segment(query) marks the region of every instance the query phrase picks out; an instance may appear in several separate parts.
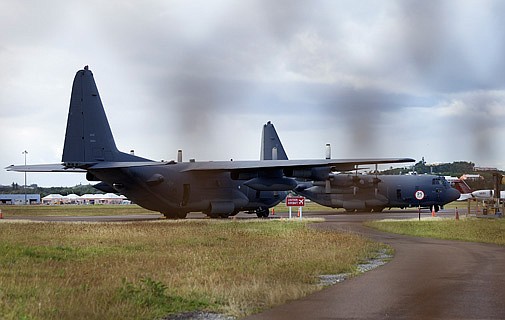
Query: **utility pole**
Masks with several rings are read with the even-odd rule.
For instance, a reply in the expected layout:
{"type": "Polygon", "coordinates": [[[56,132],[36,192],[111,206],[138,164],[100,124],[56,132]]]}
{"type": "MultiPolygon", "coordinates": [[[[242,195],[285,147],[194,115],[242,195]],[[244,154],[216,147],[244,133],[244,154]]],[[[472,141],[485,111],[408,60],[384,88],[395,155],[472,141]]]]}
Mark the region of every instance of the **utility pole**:
{"type": "Polygon", "coordinates": [[[503,212],[500,212],[500,197],[502,181],[504,176],[497,172],[493,172],[494,192],[493,190],[494,195],[493,197],[495,209],[495,214],[500,217],[502,216],[503,212]]]}
{"type": "MultiPolygon", "coordinates": [[[[27,189],[26,191],[27,183],[27,174],[25,170],[24,175],[24,205],[28,204],[27,203],[27,189]]],[[[25,150],[21,153],[24,154],[24,164],[26,168],[26,159],[28,152],[25,150]]]]}

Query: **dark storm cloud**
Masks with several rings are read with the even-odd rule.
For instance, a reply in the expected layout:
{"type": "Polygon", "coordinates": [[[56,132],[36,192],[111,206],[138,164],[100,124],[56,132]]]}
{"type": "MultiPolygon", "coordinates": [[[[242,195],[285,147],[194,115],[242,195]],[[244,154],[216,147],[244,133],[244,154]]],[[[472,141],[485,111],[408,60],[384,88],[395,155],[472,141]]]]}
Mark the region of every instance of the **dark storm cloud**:
{"type": "Polygon", "coordinates": [[[195,43],[183,43],[175,50],[177,55],[167,51],[164,65],[170,66],[160,77],[157,93],[165,96],[162,101],[170,101],[171,108],[166,109],[166,116],[175,117],[180,130],[192,126],[194,130],[188,135],[194,144],[217,124],[211,122],[217,113],[232,114],[254,112],[268,115],[295,112],[302,114],[319,114],[331,119],[333,123],[346,127],[351,133],[354,142],[366,148],[373,145],[377,131],[375,124],[383,111],[400,107],[398,94],[365,87],[358,88],[338,83],[330,85],[291,80],[268,79],[268,73],[275,77],[279,76],[274,69],[282,62],[284,69],[277,72],[288,72],[316,78],[320,75],[312,71],[317,65],[310,65],[311,61],[316,64],[324,63],[324,59],[336,58],[335,53],[314,53],[311,48],[304,48],[302,44],[296,42],[296,37],[306,32],[316,35],[326,42],[338,41],[338,30],[327,30],[329,17],[323,6],[317,10],[301,2],[282,2],[260,1],[236,6],[228,11],[228,19],[210,31],[207,37],[195,43]]]}
{"type": "Polygon", "coordinates": [[[447,32],[447,17],[443,3],[434,4],[429,2],[419,1],[407,1],[398,1],[400,6],[399,31],[403,36],[404,49],[411,62],[412,67],[419,73],[429,74],[438,72],[438,67],[446,62],[444,54],[447,32]]]}
{"type": "MultiPolygon", "coordinates": [[[[275,97],[270,90],[263,88],[272,84],[256,82],[262,78],[266,78],[262,71],[271,72],[269,68],[278,53],[289,43],[291,38],[312,19],[305,19],[305,7],[302,3],[292,2],[288,5],[283,3],[261,1],[235,4],[225,10],[228,17],[207,28],[205,37],[192,41],[188,41],[173,35],[166,29],[161,29],[158,33],[168,33],[162,45],[156,47],[156,55],[160,64],[156,77],[156,83],[152,88],[158,97],[167,104],[159,107],[164,117],[173,118],[178,129],[186,131],[189,126],[193,129],[185,138],[189,144],[202,144],[202,138],[219,125],[215,123],[216,115],[229,114],[229,115],[262,112],[270,113],[277,108],[288,107],[275,104],[275,97]],[[255,103],[264,102],[270,98],[269,104],[255,105],[255,103]]],[[[177,27],[184,33],[184,26],[177,27]]],[[[152,45],[149,40],[147,47],[152,45]]]]}
{"type": "MultiPolygon", "coordinates": [[[[407,101],[413,103],[414,98],[403,94],[381,91],[376,89],[370,88],[336,87],[328,87],[323,104],[323,111],[332,122],[336,125],[344,127],[350,134],[352,141],[349,142],[356,147],[374,150],[384,137],[381,132],[381,128],[386,120],[384,115],[390,112],[394,112],[404,107],[407,101]]],[[[389,125],[393,126],[396,124],[392,123],[389,125]]]]}

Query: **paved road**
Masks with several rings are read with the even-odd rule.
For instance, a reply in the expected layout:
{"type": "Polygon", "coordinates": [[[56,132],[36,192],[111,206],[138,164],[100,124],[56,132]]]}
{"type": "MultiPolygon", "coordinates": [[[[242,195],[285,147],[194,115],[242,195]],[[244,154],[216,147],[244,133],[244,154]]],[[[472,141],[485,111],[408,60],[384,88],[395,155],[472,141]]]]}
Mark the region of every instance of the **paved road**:
{"type": "Polygon", "coordinates": [[[493,245],[438,240],[418,238],[382,233],[362,226],[361,221],[372,218],[370,215],[326,215],[326,223],[315,225],[319,228],[356,232],[378,241],[391,245],[396,252],[393,260],[386,265],[355,278],[350,279],[304,298],[279,306],[267,311],[247,318],[251,319],[505,319],[505,248],[493,245]]]}
{"type": "MultiPolygon", "coordinates": [[[[382,233],[362,226],[363,220],[390,218],[401,219],[418,217],[417,212],[394,211],[381,214],[337,214],[329,212],[304,213],[305,217],[324,217],[326,222],[313,225],[314,227],[360,233],[369,238],[391,245],[396,251],[394,259],[386,265],[303,298],[247,318],[251,320],[256,319],[423,319],[505,319],[505,248],[493,245],[416,238],[382,233]]],[[[41,217],[34,220],[71,221],[112,221],[155,220],[160,219],[161,215],[152,215],[96,217],[41,217]]],[[[454,211],[439,212],[439,216],[454,217],[454,211]]],[[[430,212],[423,212],[422,219],[430,217],[430,212]]],[[[202,218],[202,215],[190,215],[189,218],[202,218]]],[[[284,212],[274,217],[287,216],[284,212]]],[[[238,218],[250,218],[249,214],[238,218]]]]}

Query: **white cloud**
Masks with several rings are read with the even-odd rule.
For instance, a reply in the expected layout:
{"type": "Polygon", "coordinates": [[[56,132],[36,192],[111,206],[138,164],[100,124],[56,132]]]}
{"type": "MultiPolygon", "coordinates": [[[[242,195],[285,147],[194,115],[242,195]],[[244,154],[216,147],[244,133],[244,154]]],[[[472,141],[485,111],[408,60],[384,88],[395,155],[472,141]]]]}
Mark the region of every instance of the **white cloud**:
{"type": "MultiPolygon", "coordinates": [[[[297,1],[153,1],[140,4],[129,1],[51,1],[42,3],[31,1],[0,3],[0,28],[10,31],[0,34],[0,135],[7,138],[0,146],[3,166],[22,162],[21,150],[28,149],[30,163],[60,161],[72,79],[77,70],[88,63],[93,72],[118,146],[124,150],[135,149],[137,154],[156,159],[175,158],[176,150],[182,147],[189,158],[207,159],[257,159],[262,124],[269,120],[274,122],[290,156],[294,158],[323,157],[325,143],[332,143],[334,157],[410,156],[419,159],[423,156],[430,162],[468,160],[489,166],[505,166],[499,140],[503,135],[504,101],[503,58],[505,51],[504,6],[498,1],[441,1],[436,4],[412,1],[355,2],[297,1]]],[[[85,182],[84,177],[38,174],[33,176],[43,185],[85,182]]],[[[1,171],[0,184],[20,183],[24,176],[1,171]]]]}

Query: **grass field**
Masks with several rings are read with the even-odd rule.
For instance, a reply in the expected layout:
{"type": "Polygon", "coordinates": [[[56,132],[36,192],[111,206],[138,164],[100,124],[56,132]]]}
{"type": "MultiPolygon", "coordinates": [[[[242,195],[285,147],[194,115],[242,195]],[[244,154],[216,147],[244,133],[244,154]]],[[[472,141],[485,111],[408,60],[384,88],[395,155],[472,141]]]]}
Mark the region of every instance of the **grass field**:
{"type": "Polygon", "coordinates": [[[416,236],[452,240],[458,240],[474,242],[492,243],[500,245],[505,245],[505,219],[463,218],[459,220],[451,219],[435,219],[418,221],[417,219],[411,220],[398,220],[394,221],[388,220],[367,222],[366,225],[387,232],[416,236]]]}
{"type": "Polygon", "coordinates": [[[239,317],[304,296],[321,288],[317,275],[355,272],[356,264],[371,257],[384,246],[352,234],[316,231],[306,227],[307,222],[280,220],[191,220],[118,223],[48,223],[0,221],[0,319],[158,319],[168,314],[186,311],[202,310],[222,313],[239,317]]]}
{"type": "MultiPolygon", "coordinates": [[[[157,214],[158,212],[148,210],[136,205],[31,205],[27,206],[21,205],[0,205],[0,209],[5,216],[75,216],[94,216],[119,215],[157,214]]],[[[312,202],[307,202],[302,212],[321,211],[321,210],[338,212],[337,209],[328,208],[312,202]]],[[[276,212],[288,212],[288,209],[284,203],[281,203],[275,207],[276,212]]],[[[292,209],[293,214],[296,215],[297,211],[297,206],[292,209]]]]}
{"type": "Polygon", "coordinates": [[[147,210],[137,205],[27,205],[29,206],[21,205],[0,205],[0,209],[5,216],[68,216],[72,215],[77,216],[93,216],[116,215],[126,215],[149,214],[156,214],[156,212],[147,210]]]}

